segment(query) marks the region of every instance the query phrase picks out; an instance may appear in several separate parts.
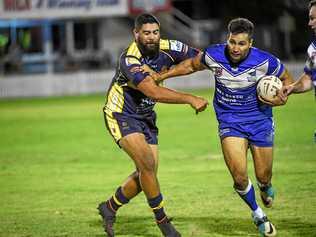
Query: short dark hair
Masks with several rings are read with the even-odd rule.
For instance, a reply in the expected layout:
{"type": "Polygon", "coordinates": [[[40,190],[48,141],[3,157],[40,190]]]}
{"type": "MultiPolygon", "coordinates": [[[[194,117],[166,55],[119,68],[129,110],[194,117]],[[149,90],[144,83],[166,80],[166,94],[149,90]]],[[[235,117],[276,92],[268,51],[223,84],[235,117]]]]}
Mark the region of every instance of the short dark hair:
{"type": "Polygon", "coordinates": [[[160,23],[157,18],[153,15],[148,13],[145,13],[140,15],[135,19],[134,26],[136,30],[139,30],[142,26],[143,25],[149,23],[154,23],[158,24],[159,27],[160,25],[160,23]]]}
{"type": "Polygon", "coordinates": [[[245,18],[235,18],[230,21],[228,25],[228,32],[232,34],[247,33],[249,36],[249,38],[252,38],[254,29],[254,24],[249,20],[245,18]]]}
{"type": "Polygon", "coordinates": [[[309,7],[310,10],[315,4],[316,6],[316,0],[311,0],[309,3],[308,7],[309,7]]]}

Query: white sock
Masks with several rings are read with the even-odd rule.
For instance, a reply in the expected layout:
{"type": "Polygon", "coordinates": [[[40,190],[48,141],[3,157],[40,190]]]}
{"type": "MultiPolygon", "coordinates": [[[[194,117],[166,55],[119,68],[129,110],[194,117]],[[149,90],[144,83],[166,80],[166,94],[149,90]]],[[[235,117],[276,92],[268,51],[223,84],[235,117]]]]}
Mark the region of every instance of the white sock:
{"type": "Polygon", "coordinates": [[[264,218],[262,217],[266,216],[262,209],[258,206],[258,207],[254,212],[253,210],[253,215],[259,218],[264,218]]]}
{"type": "Polygon", "coordinates": [[[252,183],[250,179],[248,179],[248,184],[245,190],[239,190],[235,188],[236,192],[243,196],[247,194],[251,188],[252,187],[252,183]]]}

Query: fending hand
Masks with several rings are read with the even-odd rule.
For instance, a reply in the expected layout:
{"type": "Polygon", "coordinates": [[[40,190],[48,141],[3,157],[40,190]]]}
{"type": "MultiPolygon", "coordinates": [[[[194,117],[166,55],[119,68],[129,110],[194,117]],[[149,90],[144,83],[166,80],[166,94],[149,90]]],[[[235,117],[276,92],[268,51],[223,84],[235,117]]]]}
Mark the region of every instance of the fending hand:
{"type": "Polygon", "coordinates": [[[294,88],[294,86],[292,85],[285,85],[287,86],[283,86],[280,90],[280,92],[282,95],[289,96],[292,92],[294,88]]]}
{"type": "Polygon", "coordinates": [[[195,113],[198,114],[198,113],[203,111],[207,108],[208,104],[209,104],[207,100],[201,97],[194,97],[194,99],[192,103],[191,102],[191,106],[194,110],[195,108],[195,113]]]}
{"type": "Polygon", "coordinates": [[[140,67],[142,71],[142,72],[146,72],[149,73],[150,77],[152,77],[153,80],[157,83],[161,82],[162,81],[160,77],[160,74],[156,72],[147,65],[145,64],[140,67]]]}
{"type": "Polygon", "coordinates": [[[156,74],[156,72],[146,64],[144,64],[140,67],[143,72],[146,72],[150,74],[148,75],[156,74]]]}

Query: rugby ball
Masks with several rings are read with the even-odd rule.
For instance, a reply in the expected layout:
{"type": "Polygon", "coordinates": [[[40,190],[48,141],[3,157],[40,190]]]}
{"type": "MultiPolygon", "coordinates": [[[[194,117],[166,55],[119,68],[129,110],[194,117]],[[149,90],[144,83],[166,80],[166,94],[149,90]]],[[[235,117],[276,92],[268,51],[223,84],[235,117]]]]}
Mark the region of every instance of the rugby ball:
{"type": "Polygon", "coordinates": [[[260,79],[257,85],[257,94],[263,99],[269,101],[273,100],[276,96],[277,95],[277,91],[281,89],[283,85],[281,80],[278,77],[271,75],[267,76],[265,76],[260,79]]]}

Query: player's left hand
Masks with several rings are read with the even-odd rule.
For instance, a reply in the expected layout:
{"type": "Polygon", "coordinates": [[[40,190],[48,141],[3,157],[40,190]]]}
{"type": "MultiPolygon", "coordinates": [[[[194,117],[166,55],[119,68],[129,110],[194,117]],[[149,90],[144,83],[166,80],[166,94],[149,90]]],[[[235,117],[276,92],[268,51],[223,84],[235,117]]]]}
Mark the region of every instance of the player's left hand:
{"type": "Polygon", "coordinates": [[[143,72],[146,72],[150,74],[148,75],[152,75],[151,76],[155,74],[156,74],[156,72],[146,64],[144,64],[140,67],[143,72]]]}
{"type": "Polygon", "coordinates": [[[158,84],[162,81],[160,77],[160,74],[156,72],[147,65],[145,64],[140,67],[140,68],[142,72],[146,72],[149,73],[150,77],[158,84]]]}

